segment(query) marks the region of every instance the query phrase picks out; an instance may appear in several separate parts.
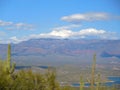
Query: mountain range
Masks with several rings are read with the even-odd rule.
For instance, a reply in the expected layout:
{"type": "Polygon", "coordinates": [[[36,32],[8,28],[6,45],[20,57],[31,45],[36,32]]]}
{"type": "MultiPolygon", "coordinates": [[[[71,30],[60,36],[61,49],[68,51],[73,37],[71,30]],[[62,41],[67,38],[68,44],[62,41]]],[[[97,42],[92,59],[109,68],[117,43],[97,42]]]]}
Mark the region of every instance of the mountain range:
{"type": "MultiPolygon", "coordinates": [[[[27,56],[31,55],[35,56],[40,55],[48,55],[57,54],[62,55],[75,56],[84,54],[88,54],[92,55],[92,54],[96,53],[102,57],[114,57],[112,56],[119,58],[120,58],[120,40],[90,40],[74,39],[54,39],[48,38],[46,39],[43,38],[39,39],[33,39],[16,44],[12,44],[12,55],[15,56],[27,56]]],[[[0,56],[5,56],[6,54],[7,48],[7,44],[0,44],[0,56]]]]}

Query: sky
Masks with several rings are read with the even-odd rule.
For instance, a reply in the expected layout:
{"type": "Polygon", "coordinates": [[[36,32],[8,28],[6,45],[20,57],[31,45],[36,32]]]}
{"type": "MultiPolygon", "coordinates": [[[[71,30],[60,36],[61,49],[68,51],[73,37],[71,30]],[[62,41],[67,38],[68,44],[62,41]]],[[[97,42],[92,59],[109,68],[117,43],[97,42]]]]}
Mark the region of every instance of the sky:
{"type": "Polygon", "coordinates": [[[0,0],[0,43],[19,43],[30,39],[47,38],[63,38],[61,39],[68,38],[75,39],[79,38],[84,39],[108,39],[113,40],[120,39],[120,0],[0,0]]]}

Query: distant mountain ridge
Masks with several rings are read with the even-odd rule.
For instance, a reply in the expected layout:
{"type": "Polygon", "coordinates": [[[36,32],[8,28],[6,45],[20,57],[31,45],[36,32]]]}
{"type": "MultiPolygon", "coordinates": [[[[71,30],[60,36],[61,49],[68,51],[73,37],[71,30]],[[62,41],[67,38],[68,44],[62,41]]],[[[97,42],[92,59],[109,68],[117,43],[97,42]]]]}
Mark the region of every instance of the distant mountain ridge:
{"type": "MultiPolygon", "coordinates": [[[[26,41],[24,41],[18,44],[12,44],[12,55],[15,56],[21,56],[36,55],[34,56],[39,55],[48,55],[53,54],[68,55],[72,55],[74,56],[84,54],[90,54],[97,53],[101,55],[103,57],[108,57],[115,56],[119,58],[120,58],[120,40],[90,40],[74,39],[53,39],[49,38],[45,39],[44,38],[40,39],[33,39],[26,41]]],[[[5,55],[7,49],[7,45],[5,44],[0,44],[0,54],[1,56],[5,55]]]]}

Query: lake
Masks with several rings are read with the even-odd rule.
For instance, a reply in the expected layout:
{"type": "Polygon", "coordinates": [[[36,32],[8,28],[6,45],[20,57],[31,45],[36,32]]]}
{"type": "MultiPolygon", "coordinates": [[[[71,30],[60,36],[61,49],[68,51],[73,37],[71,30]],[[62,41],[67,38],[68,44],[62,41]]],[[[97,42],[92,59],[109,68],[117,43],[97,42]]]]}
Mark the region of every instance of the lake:
{"type": "MultiPolygon", "coordinates": [[[[103,87],[104,85],[107,86],[120,85],[120,77],[116,76],[111,76],[107,78],[111,81],[110,82],[102,83],[103,87]]],[[[75,87],[79,87],[81,85],[78,83],[73,83],[72,86],[75,87]]],[[[90,86],[90,83],[85,83],[85,86],[88,87],[90,86]]]]}
{"type": "MultiPolygon", "coordinates": [[[[33,67],[31,66],[17,66],[14,68],[18,70],[23,69],[27,69],[33,67]]],[[[48,69],[50,67],[46,66],[36,66],[36,67],[44,69],[48,69]]]]}

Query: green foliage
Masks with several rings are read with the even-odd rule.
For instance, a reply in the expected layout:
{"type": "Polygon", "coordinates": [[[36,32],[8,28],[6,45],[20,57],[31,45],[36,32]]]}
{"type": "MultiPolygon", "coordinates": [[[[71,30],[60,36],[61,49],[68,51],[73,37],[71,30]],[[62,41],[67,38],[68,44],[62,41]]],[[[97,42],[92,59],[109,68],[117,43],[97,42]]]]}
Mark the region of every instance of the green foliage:
{"type": "Polygon", "coordinates": [[[47,90],[60,90],[58,82],[56,80],[56,71],[54,69],[48,68],[48,72],[46,74],[46,78],[47,86],[47,90]]]}
{"type": "Polygon", "coordinates": [[[12,63],[11,65],[11,46],[12,45],[8,44],[8,51],[7,55],[6,68],[6,72],[9,72],[7,73],[12,74],[14,71],[15,67],[15,63],[12,63]]]}
{"type": "Polygon", "coordinates": [[[84,83],[83,78],[84,77],[80,76],[80,90],[83,90],[84,86],[84,83]]]}
{"type": "Polygon", "coordinates": [[[6,76],[7,74],[7,79],[10,79],[14,71],[15,67],[15,63],[12,63],[11,65],[11,45],[9,43],[8,45],[7,58],[6,60],[0,62],[1,64],[1,70],[6,76]]]}
{"type": "Polygon", "coordinates": [[[98,74],[96,85],[96,90],[100,90],[100,86],[101,82],[100,74],[98,74]]]}
{"type": "Polygon", "coordinates": [[[64,86],[63,88],[62,86],[60,90],[75,90],[75,89],[69,86],[64,86]]]}
{"type": "Polygon", "coordinates": [[[14,88],[16,90],[45,90],[45,85],[46,83],[44,77],[43,79],[43,75],[37,73],[33,73],[32,70],[27,70],[29,71],[20,70],[22,71],[17,72],[16,77],[14,81],[13,89],[14,88]]]}

